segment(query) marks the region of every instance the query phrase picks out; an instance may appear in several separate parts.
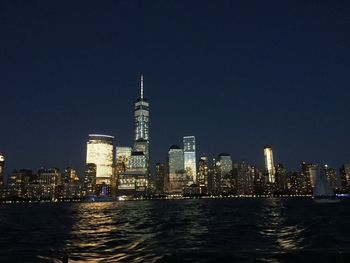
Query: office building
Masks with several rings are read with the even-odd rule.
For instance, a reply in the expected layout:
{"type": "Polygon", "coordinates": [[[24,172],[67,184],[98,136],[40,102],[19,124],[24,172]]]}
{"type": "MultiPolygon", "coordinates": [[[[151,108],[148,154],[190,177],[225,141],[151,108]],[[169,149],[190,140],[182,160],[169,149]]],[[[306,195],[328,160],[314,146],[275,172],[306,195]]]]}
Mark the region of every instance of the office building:
{"type": "Polygon", "coordinates": [[[184,138],[183,136],[184,162],[184,168],[188,179],[188,183],[189,185],[193,184],[197,184],[197,180],[196,175],[197,177],[196,160],[196,148],[195,137],[193,136],[185,136],[184,138]]]}
{"type": "Polygon", "coordinates": [[[89,139],[87,143],[87,147],[86,164],[96,164],[96,185],[103,185],[101,184],[110,185],[113,174],[113,168],[114,148],[113,144],[114,138],[113,136],[97,134],[90,134],[89,139]]]}
{"type": "Polygon", "coordinates": [[[341,188],[342,192],[349,192],[350,190],[350,164],[345,164],[340,168],[340,172],[341,188]]]}
{"type": "Polygon", "coordinates": [[[287,192],[288,187],[287,172],[287,171],[283,164],[278,164],[275,168],[276,174],[275,172],[276,189],[279,194],[283,194],[287,192]]]}
{"type": "Polygon", "coordinates": [[[271,183],[275,183],[275,169],[273,157],[273,152],[271,147],[267,146],[265,146],[264,149],[264,153],[265,169],[266,173],[267,171],[268,178],[268,182],[271,183]]]}
{"type": "Polygon", "coordinates": [[[183,193],[183,189],[187,186],[188,181],[186,177],[186,173],[184,167],[184,154],[183,149],[176,145],[174,145],[169,148],[167,159],[167,181],[168,181],[167,185],[167,189],[166,189],[169,194],[181,194],[183,193]]]}
{"type": "Polygon", "coordinates": [[[301,165],[301,172],[300,174],[301,178],[300,187],[302,188],[301,190],[303,194],[310,194],[312,193],[312,189],[315,187],[317,174],[318,174],[318,166],[319,165],[310,163],[302,162],[301,165]]]}
{"type": "Polygon", "coordinates": [[[118,147],[120,146],[116,147],[116,170],[117,174],[127,171],[129,164],[132,152],[132,148],[130,147],[118,147]]]}
{"type": "Polygon", "coordinates": [[[197,183],[201,190],[201,194],[206,194],[208,191],[208,158],[206,155],[202,155],[199,160],[198,163],[198,164],[197,183]]]}
{"type": "Polygon", "coordinates": [[[41,199],[52,200],[57,200],[60,196],[59,190],[59,186],[61,183],[61,174],[58,168],[40,168],[38,172],[38,182],[40,186],[40,188],[41,194],[40,192],[41,199]]]}
{"type": "Polygon", "coordinates": [[[96,195],[96,177],[97,165],[93,163],[87,163],[85,168],[84,187],[83,191],[83,195],[86,196],[96,195]]]}
{"type": "Polygon", "coordinates": [[[79,182],[79,178],[75,169],[71,167],[67,167],[64,172],[62,183],[62,189],[61,198],[66,199],[79,198],[81,195],[81,191],[79,182]]]}
{"type": "Polygon", "coordinates": [[[220,183],[218,191],[221,193],[232,193],[232,192],[234,185],[234,180],[232,172],[233,168],[233,165],[231,157],[228,153],[223,153],[219,154],[216,160],[216,176],[219,177],[215,180],[220,183]]]}
{"type": "Polygon", "coordinates": [[[155,183],[155,187],[156,193],[160,194],[164,193],[164,189],[165,173],[165,168],[164,164],[161,163],[157,163],[156,166],[155,183]]]}
{"type": "Polygon", "coordinates": [[[328,182],[332,188],[333,189],[335,190],[337,187],[337,175],[336,170],[330,167],[326,164],[323,169],[324,171],[324,173],[328,182]]]}

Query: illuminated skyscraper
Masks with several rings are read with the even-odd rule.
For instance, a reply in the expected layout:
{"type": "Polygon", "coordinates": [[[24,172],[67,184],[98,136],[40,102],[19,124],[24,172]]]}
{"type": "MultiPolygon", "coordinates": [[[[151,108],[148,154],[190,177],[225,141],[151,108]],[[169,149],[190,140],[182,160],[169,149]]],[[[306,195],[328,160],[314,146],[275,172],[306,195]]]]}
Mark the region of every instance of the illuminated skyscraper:
{"type": "Polygon", "coordinates": [[[185,136],[184,138],[183,136],[184,154],[184,166],[186,173],[186,175],[189,181],[189,184],[197,183],[197,179],[196,177],[197,173],[196,164],[196,156],[195,137],[193,136],[185,136]]]}
{"type": "Polygon", "coordinates": [[[85,170],[84,187],[84,195],[87,196],[91,195],[95,195],[96,191],[96,164],[92,163],[87,163],[86,166],[85,170]]]}
{"type": "Polygon", "coordinates": [[[264,155],[265,165],[265,169],[268,174],[268,181],[271,183],[275,183],[275,170],[273,156],[272,148],[268,146],[265,146],[264,149],[264,155]]]}
{"type": "Polygon", "coordinates": [[[3,154],[1,152],[0,155],[0,186],[4,184],[4,176],[3,178],[4,173],[5,159],[3,154]]]}
{"type": "Polygon", "coordinates": [[[147,159],[144,153],[145,152],[137,152],[133,151],[131,155],[128,167],[128,170],[135,172],[143,173],[146,174],[147,170],[147,159]]]}
{"type": "Polygon", "coordinates": [[[127,169],[128,168],[132,152],[132,148],[130,147],[121,147],[117,146],[116,149],[116,170],[117,174],[121,172],[125,172],[127,169]]]}
{"type": "Polygon", "coordinates": [[[232,160],[230,155],[226,153],[220,153],[217,159],[217,165],[219,166],[219,170],[222,175],[228,174],[232,169],[232,160]]]}
{"type": "Polygon", "coordinates": [[[198,163],[198,172],[197,181],[202,193],[207,193],[208,189],[208,157],[204,155],[202,155],[199,160],[198,163]]]}
{"type": "Polygon", "coordinates": [[[65,170],[64,174],[62,180],[63,178],[63,182],[61,183],[72,183],[74,184],[78,182],[79,180],[79,178],[75,169],[71,167],[67,167],[65,170]]]}
{"type": "Polygon", "coordinates": [[[315,187],[316,179],[318,172],[318,166],[319,165],[310,163],[302,162],[301,165],[301,174],[300,174],[302,182],[301,183],[301,189],[303,193],[307,193],[308,194],[312,193],[312,189],[315,187]]]}
{"type": "Polygon", "coordinates": [[[117,193],[121,195],[141,195],[146,193],[149,187],[150,176],[149,167],[150,167],[149,162],[149,104],[144,96],[143,75],[141,75],[140,92],[140,96],[135,104],[134,111],[134,120],[135,124],[134,137],[134,147],[129,159],[126,171],[119,173],[117,181],[117,193]]]}
{"type": "Polygon", "coordinates": [[[70,198],[79,197],[80,195],[79,178],[75,169],[71,167],[67,167],[63,175],[62,182],[61,181],[62,187],[62,198],[70,198]]]}
{"type": "Polygon", "coordinates": [[[143,75],[141,75],[140,96],[138,100],[136,101],[134,109],[135,130],[134,145],[134,151],[140,152],[144,152],[148,163],[149,161],[149,104],[144,96],[143,75]]]}
{"type": "Polygon", "coordinates": [[[167,180],[167,192],[173,194],[181,194],[183,191],[184,187],[186,187],[187,183],[186,174],[184,168],[184,153],[182,149],[178,146],[174,145],[169,148],[167,162],[168,169],[167,180]]]}
{"type": "Polygon", "coordinates": [[[61,180],[61,174],[58,168],[48,168],[50,169],[41,168],[38,172],[38,179],[40,186],[41,193],[41,197],[44,199],[50,199],[52,200],[57,199],[58,195],[57,192],[59,184],[60,186],[61,180]]]}
{"type": "Polygon", "coordinates": [[[87,147],[86,164],[96,164],[96,185],[105,184],[110,186],[113,174],[113,155],[114,149],[113,144],[114,136],[95,134],[90,134],[89,139],[87,143],[87,147]]]}
{"type": "Polygon", "coordinates": [[[146,193],[148,187],[147,160],[146,155],[142,152],[135,152],[134,150],[131,154],[127,171],[118,174],[118,180],[117,187],[118,187],[117,191],[118,195],[142,195],[146,193]]]}
{"type": "Polygon", "coordinates": [[[28,188],[30,181],[33,176],[33,174],[31,170],[25,169],[21,169],[17,171],[16,170],[12,173],[9,179],[8,190],[8,195],[12,197],[21,198],[27,198],[28,196],[28,188]]]}
{"type": "Polygon", "coordinates": [[[217,158],[216,165],[216,174],[217,178],[216,181],[219,182],[218,191],[229,192],[231,191],[233,187],[232,168],[233,168],[231,156],[229,154],[225,153],[221,153],[217,158]]]}

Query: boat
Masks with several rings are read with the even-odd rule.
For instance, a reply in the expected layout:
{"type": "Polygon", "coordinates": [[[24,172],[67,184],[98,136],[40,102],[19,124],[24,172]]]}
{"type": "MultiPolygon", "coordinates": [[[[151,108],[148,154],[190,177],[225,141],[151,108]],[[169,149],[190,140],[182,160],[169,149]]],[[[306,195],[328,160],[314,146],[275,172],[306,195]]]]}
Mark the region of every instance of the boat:
{"type": "Polygon", "coordinates": [[[339,203],[340,199],[336,197],[332,188],[328,182],[325,176],[320,171],[316,177],[316,181],[315,186],[313,192],[313,198],[314,202],[319,203],[339,203]]]}

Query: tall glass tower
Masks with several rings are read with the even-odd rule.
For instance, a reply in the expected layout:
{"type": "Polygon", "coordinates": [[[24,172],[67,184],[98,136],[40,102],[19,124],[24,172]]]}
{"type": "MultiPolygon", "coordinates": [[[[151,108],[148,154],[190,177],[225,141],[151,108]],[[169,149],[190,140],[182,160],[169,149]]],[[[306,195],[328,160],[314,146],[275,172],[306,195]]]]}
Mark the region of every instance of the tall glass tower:
{"type": "Polygon", "coordinates": [[[90,134],[89,139],[87,143],[87,147],[86,164],[96,164],[96,185],[104,183],[110,185],[112,180],[113,172],[113,164],[114,148],[113,144],[114,138],[113,136],[97,134],[90,134]]]}
{"type": "Polygon", "coordinates": [[[140,92],[140,96],[135,104],[134,111],[135,130],[134,145],[134,151],[143,152],[147,159],[147,163],[149,160],[149,104],[144,95],[143,75],[141,75],[140,92]]]}
{"type": "Polygon", "coordinates": [[[195,140],[195,136],[185,136],[184,138],[183,136],[184,154],[184,166],[186,173],[187,176],[189,180],[189,184],[196,183],[197,183],[197,179],[196,177],[197,173],[196,164],[196,153],[195,140]]]}
{"type": "Polygon", "coordinates": [[[268,181],[271,183],[275,183],[275,170],[273,156],[273,152],[271,147],[267,146],[265,146],[264,148],[264,152],[265,170],[267,171],[268,175],[268,181]]]}
{"type": "Polygon", "coordinates": [[[186,186],[187,184],[186,176],[184,168],[184,155],[183,151],[179,146],[175,145],[174,145],[169,148],[167,161],[167,165],[168,173],[167,177],[168,184],[166,188],[168,193],[176,194],[180,194],[186,186]]]}

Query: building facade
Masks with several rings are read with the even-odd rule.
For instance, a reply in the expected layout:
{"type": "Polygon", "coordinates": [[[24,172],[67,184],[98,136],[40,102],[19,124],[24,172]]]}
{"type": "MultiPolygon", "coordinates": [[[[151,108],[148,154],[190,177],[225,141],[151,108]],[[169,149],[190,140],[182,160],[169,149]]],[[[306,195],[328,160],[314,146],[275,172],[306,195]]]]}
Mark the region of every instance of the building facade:
{"type": "Polygon", "coordinates": [[[134,151],[143,152],[147,159],[148,165],[149,168],[149,144],[150,140],[149,127],[149,104],[147,100],[144,96],[144,86],[143,75],[141,75],[140,96],[136,102],[134,108],[134,121],[135,125],[134,136],[134,151]]]}
{"type": "Polygon", "coordinates": [[[185,136],[184,138],[183,136],[184,162],[184,168],[186,172],[186,175],[188,179],[188,183],[189,185],[193,184],[197,184],[197,177],[196,156],[196,149],[195,136],[185,136]]]}
{"type": "Polygon", "coordinates": [[[116,147],[116,160],[115,164],[116,169],[116,173],[119,174],[119,173],[127,171],[129,164],[132,152],[132,148],[130,147],[118,147],[120,146],[116,147]]]}
{"type": "Polygon", "coordinates": [[[206,155],[202,155],[199,160],[198,163],[198,164],[197,183],[201,190],[201,194],[207,194],[208,192],[208,158],[206,155]]]}
{"type": "Polygon", "coordinates": [[[334,191],[338,186],[337,177],[337,173],[335,169],[332,168],[327,165],[324,165],[323,169],[324,171],[324,173],[328,182],[334,191]]]}
{"type": "Polygon", "coordinates": [[[232,172],[233,168],[233,163],[230,154],[226,153],[222,153],[220,154],[219,154],[216,160],[216,176],[219,177],[215,180],[221,185],[219,185],[217,190],[221,193],[232,193],[232,190],[234,186],[234,180],[232,172]]]}
{"type": "Polygon", "coordinates": [[[344,164],[340,169],[340,173],[341,187],[341,191],[344,192],[349,192],[350,190],[350,164],[344,164]]]}
{"type": "Polygon", "coordinates": [[[167,159],[167,187],[166,192],[170,194],[181,194],[183,193],[183,189],[186,187],[188,182],[184,166],[184,156],[183,149],[176,145],[174,145],[169,148],[167,159]]]}
{"type": "Polygon", "coordinates": [[[86,164],[96,164],[96,179],[95,181],[96,185],[100,185],[104,184],[107,185],[111,185],[112,178],[113,174],[113,170],[114,148],[113,144],[114,142],[114,138],[113,136],[97,134],[90,134],[88,139],[87,146],[86,164]]]}
{"type": "Polygon", "coordinates": [[[275,183],[275,169],[273,156],[273,152],[271,147],[267,146],[265,146],[264,149],[264,153],[265,169],[266,173],[267,171],[268,177],[268,182],[271,183],[275,183]]]}

